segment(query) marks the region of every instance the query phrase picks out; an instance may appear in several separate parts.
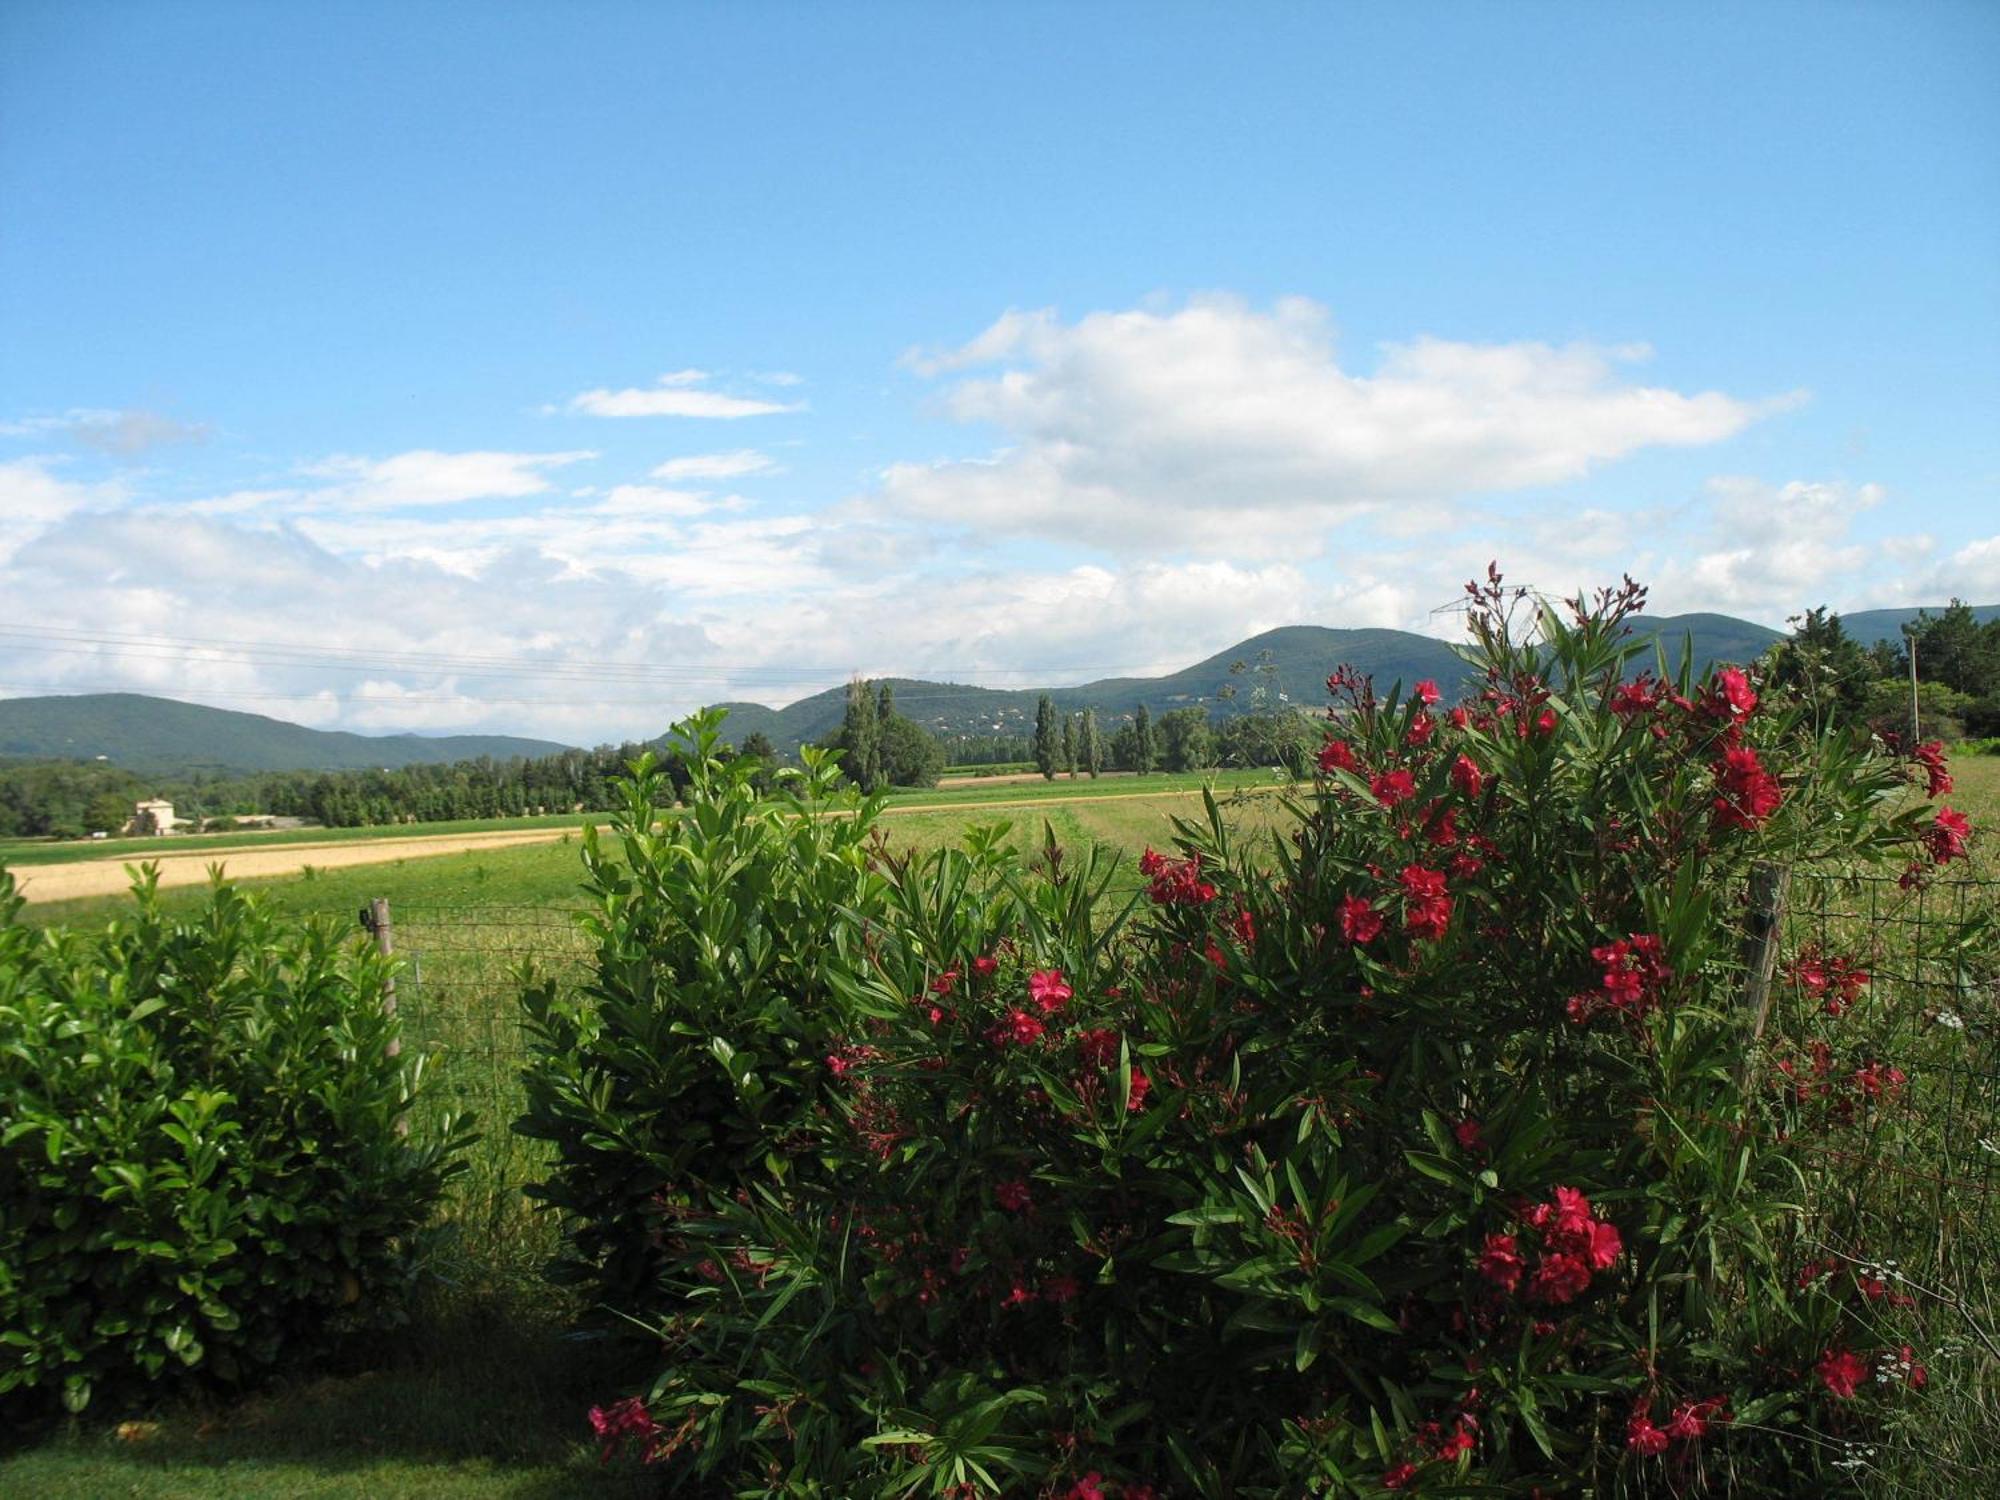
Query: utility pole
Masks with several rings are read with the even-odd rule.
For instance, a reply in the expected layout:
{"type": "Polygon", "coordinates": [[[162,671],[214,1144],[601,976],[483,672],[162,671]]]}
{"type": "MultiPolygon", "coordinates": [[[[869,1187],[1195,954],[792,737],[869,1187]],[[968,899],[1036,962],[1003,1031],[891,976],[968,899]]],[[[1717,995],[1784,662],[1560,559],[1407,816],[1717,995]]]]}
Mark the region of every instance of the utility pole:
{"type": "Polygon", "coordinates": [[[1904,625],[1904,631],[1910,668],[1911,714],[1911,743],[1912,747],[1921,742],[1917,657],[1918,650],[1917,636],[1912,626],[1904,625]]]}

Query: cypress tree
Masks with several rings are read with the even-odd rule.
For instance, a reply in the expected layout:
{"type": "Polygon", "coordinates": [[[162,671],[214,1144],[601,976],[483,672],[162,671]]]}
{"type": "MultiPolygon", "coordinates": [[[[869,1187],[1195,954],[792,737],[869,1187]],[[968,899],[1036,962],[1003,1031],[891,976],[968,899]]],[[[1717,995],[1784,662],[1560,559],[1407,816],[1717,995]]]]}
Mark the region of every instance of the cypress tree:
{"type": "Polygon", "coordinates": [[[1046,694],[1041,696],[1038,703],[1033,743],[1033,756],[1037,767],[1047,780],[1053,780],[1057,768],[1060,746],[1055,713],[1051,699],[1046,694]]]}
{"type": "Polygon", "coordinates": [[[1147,774],[1153,769],[1156,752],[1154,737],[1148,710],[1143,703],[1136,710],[1134,724],[1136,744],[1134,760],[1137,773],[1142,775],[1147,774]]]}

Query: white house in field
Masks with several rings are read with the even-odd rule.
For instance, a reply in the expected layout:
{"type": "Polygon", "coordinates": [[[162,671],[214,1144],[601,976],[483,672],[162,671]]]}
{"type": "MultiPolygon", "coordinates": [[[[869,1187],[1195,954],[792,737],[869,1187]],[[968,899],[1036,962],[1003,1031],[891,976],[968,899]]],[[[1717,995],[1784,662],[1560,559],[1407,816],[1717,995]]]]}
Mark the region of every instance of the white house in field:
{"type": "Polygon", "coordinates": [[[135,803],[134,814],[127,831],[136,836],[160,836],[171,834],[178,824],[171,802],[163,800],[146,800],[135,803]]]}

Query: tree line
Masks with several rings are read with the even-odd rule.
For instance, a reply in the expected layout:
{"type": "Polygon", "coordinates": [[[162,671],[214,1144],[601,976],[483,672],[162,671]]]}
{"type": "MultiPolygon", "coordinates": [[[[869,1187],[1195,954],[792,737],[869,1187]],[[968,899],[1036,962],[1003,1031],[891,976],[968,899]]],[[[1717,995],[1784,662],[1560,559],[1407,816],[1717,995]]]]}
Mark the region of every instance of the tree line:
{"type": "Polygon", "coordinates": [[[1817,705],[1831,719],[1864,726],[1883,736],[1934,738],[1949,741],[2000,736],[2000,618],[1981,623],[1969,606],[1955,598],[1940,614],[1923,611],[1898,641],[1881,641],[1865,646],[1847,634],[1839,615],[1821,606],[1795,618],[1790,636],[1771,647],[1765,661],[1773,681],[1817,705]],[[1913,725],[1912,676],[1916,679],[1913,725]]]}

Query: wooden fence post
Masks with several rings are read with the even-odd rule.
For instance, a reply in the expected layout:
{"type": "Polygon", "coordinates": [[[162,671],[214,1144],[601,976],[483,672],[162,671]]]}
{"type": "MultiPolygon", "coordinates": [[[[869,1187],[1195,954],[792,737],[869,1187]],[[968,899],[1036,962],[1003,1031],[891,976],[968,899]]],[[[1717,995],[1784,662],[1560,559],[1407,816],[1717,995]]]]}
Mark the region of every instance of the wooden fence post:
{"type": "Polygon", "coordinates": [[[1780,951],[1790,883],[1790,868],[1769,862],[1758,862],[1751,869],[1744,955],[1745,977],[1742,1007],[1751,1019],[1739,1068],[1739,1080],[1748,1088],[1755,1051],[1767,1026],[1777,962],[1780,951]]]}
{"type": "MultiPolygon", "coordinates": [[[[373,939],[378,951],[385,957],[394,956],[393,927],[389,900],[385,898],[374,898],[360,914],[361,924],[373,939]]],[[[383,1001],[384,1014],[393,1018],[397,1010],[395,978],[392,971],[386,982],[383,1001]]],[[[400,1041],[392,1038],[386,1049],[386,1054],[391,1057],[400,1056],[400,1041]]]]}

